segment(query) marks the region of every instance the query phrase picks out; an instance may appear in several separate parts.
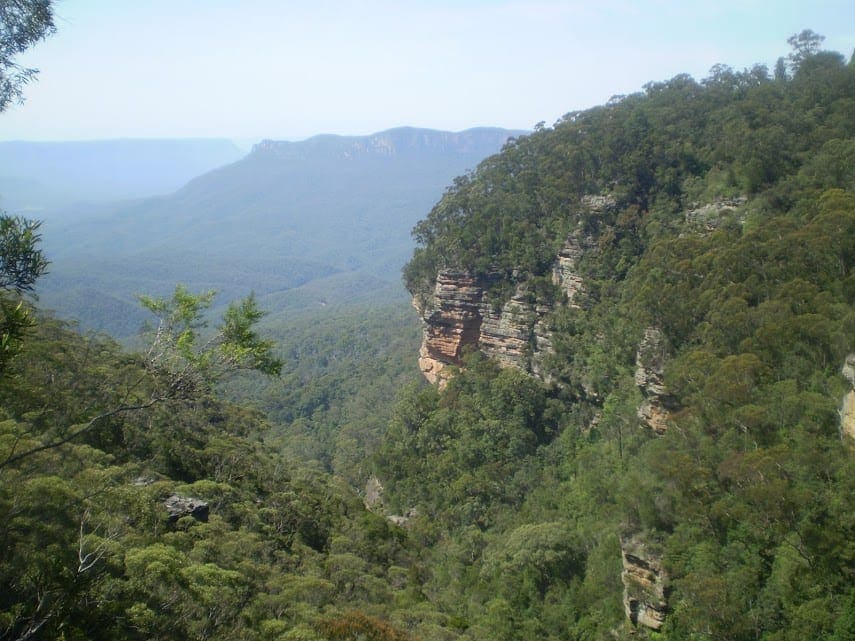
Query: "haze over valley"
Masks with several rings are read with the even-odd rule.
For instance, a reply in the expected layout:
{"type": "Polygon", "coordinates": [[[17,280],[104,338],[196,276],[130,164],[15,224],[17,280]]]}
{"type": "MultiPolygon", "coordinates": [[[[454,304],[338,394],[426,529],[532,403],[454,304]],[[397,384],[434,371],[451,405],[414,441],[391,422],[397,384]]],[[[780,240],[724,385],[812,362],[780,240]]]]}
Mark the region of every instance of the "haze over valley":
{"type": "Polygon", "coordinates": [[[236,160],[244,154],[235,144],[227,140],[208,139],[158,140],[131,139],[76,142],[36,142],[16,141],[0,142],[0,203],[7,209],[42,217],[46,212],[74,204],[79,215],[94,203],[162,194],[176,190],[189,180],[207,171],[236,160]]]}
{"type": "MultiPolygon", "coordinates": [[[[300,142],[262,141],[242,159],[199,175],[173,193],[113,203],[71,204],[45,212],[44,240],[53,265],[40,287],[43,305],[90,327],[124,337],[137,333],[144,317],[135,297],[139,294],[166,294],[179,281],[194,291],[218,290],[224,302],[255,292],[261,305],[272,313],[288,309],[294,311],[366,301],[383,302],[404,297],[399,274],[413,247],[410,230],[441,196],[454,177],[473,169],[484,157],[497,152],[508,139],[523,132],[484,128],[455,133],[400,127],[366,137],[319,136],[300,142]]],[[[99,162],[90,146],[88,159],[97,172],[87,177],[93,183],[99,167],[108,164],[112,148],[103,144],[106,154],[99,162]]],[[[125,164],[145,163],[130,147],[125,164]]]]}

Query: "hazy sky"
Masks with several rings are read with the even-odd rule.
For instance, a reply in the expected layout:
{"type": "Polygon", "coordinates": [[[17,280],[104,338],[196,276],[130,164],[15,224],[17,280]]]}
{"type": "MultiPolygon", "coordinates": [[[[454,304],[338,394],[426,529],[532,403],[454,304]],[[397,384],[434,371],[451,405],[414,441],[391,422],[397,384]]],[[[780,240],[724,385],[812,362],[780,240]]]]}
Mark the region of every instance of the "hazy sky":
{"type": "Polygon", "coordinates": [[[246,142],[263,138],[300,139],[318,133],[365,134],[401,125],[457,130],[480,125],[530,129],[539,120],[550,124],[566,112],[603,103],[613,95],[638,91],[644,83],[686,73],[702,79],[716,62],[741,69],[760,61],[770,66],[789,50],[786,38],[807,27],[827,37],[823,47],[850,56],[855,45],[855,0],[583,0],[341,0],[57,0],[57,34],[23,56],[19,62],[42,69],[37,81],[26,89],[27,102],[0,115],[0,139],[60,140],[129,137],[226,137],[246,142]]]}

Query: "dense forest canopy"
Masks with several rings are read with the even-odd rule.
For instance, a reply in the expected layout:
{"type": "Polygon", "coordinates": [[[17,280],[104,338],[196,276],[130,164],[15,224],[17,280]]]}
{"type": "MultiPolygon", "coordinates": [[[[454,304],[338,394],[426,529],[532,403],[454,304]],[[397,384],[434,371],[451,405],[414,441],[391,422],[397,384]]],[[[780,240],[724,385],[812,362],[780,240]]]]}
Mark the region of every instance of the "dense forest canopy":
{"type": "Polygon", "coordinates": [[[633,556],[641,558],[651,595],[632,594],[633,580],[625,580],[623,605],[632,620],[638,603],[653,599],[661,638],[772,639],[851,638],[853,631],[853,474],[851,444],[841,432],[840,404],[848,386],[840,372],[855,337],[855,162],[855,65],[837,53],[818,50],[821,37],[806,31],[791,38],[793,53],[771,73],[761,65],[740,72],[719,64],[701,82],[682,75],[590,110],[568,114],[554,126],[518,139],[456,182],[414,232],[419,247],[405,270],[405,282],[418,301],[429,298],[440,270],[471,274],[500,305],[521,290],[550,307],[551,351],[539,386],[525,375],[471,359],[442,392],[416,389],[403,398],[378,461],[398,510],[415,504],[426,519],[411,527],[430,543],[435,599],[468,623],[475,638],[606,638],[621,620],[620,575],[633,572],[633,556]],[[662,347],[667,432],[660,436],[639,425],[645,394],[636,382],[643,344],[653,336],[662,347]],[[569,306],[553,282],[553,265],[569,237],[587,248],[578,262],[583,288],[569,306]]]}
{"type": "Polygon", "coordinates": [[[719,65],[701,82],[682,75],[520,137],[454,184],[414,232],[419,246],[404,273],[414,295],[429,295],[439,269],[453,268],[486,278],[499,301],[524,284],[534,300],[548,307],[552,347],[540,376],[497,365],[474,350],[444,389],[422,383],[395,358],[411,349],[412,328],[397,309],[280,330],[280,352],[258,331],[261,313],[252,298],[229,308],[218,328],[204,327],[201,315],[211,296],[177,288],[172,297],[142,299],[155,318],[149,349],[129,354],[107,338],[83,335],[35,308],[27,292],[45,267],[35,224],[8,216],[1,231],[3,264],[0,382],[0,615],[0,639],[478,640],[623,638],[841,641],[855,637],[855,470],[839,404],[854,382],[839,374],[855,337],[855,68],[806,31],[793,37],[794,53],[771,73],[762,65],[741,72],[719,65]],[[660,348],[669,419],[662,435],[642,426],[637,412],[644,396],[635,378],[643,342],[660,348]],[[550,278],[556,254],[573,233],[593,239],[579,266],[585,285],[576,306],[567,305],[550,278]],[[282,376],[282,383],[236,383],[230,373],[244,367],[282,376]],[[638,608],[651,593],[662,605],[658,631],[638,608]],[[369,473],[376,474],[370,502],[362,489],[369,473]],[[609,206],[588,207],[592,195],[609,206]],[[254,409],[222,399],[249,401],[254,409]]]}
{"type": "Polygon", "coordinates": [[[566,236],[578,226],[609,238],[608,254],[622,277],[633,260],[658,236],[675,232],[682,212],[697,204],[740,195],[751,196],[755,216],[762,216],[763,208],[792,210],[798,193],[803,198],[829,188],[852,189],[852,135],[855,124],[852,66],[834,52],[818,52],[804,58],[795,55],[787,71],[773,78],[762,64],[740,72],[720,64],[701,82],[683,74],[664,82],[650,82],[641,93],[616,97],[607,105],[582,112],[571,112],[555,125],[516,140],[469,175],[459,178],[425,220],[418,224],[413,233],[420,246],[404,273],[412,292],[431,284],[438,266],[455,266],[482,273],[497,272],[507,277],[524,278],[546,274],[566,236]],[[611,219],[594,218],[574,211],[583,195],[608,193],[618,201],[611,219]]]}

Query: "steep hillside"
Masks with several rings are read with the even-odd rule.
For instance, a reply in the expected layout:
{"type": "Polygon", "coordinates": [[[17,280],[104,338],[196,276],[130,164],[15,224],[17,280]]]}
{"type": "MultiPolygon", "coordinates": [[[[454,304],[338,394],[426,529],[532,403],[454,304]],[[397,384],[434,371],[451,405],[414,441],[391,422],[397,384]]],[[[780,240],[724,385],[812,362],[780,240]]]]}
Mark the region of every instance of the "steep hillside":
{"type": "Polygon", "coordinates": [[[764,66],[738,72],[720,65],[701,83],[682,75],[588,111],[570,113],[555,125],[519,139],[457,182],[413,232],[419,245],[404,274],[424,326],[419,365],[433,386],[403,396],[376,467],[391,511],[416,513],[407,526],[429,543],[432,574],[425,590],[442,610],[465,621],[470,638],[620,638],[657,631],[662,639],[843,639],[855,634],[853,444],[846,431],[851,370],[846,357],[855,349],[855,65],[836,53],[800,49],[770,77],[764,66]]]}
{"type": "Polygon", "coordinates": [[[332,476],[298,465],[260,442],[268,425],[259,413],[225,403],[202,389],[141,408],[162,382],[147,356],[125,354],[111,341],[85,338],[42,316],[19,356],[0,381],[0,518],[0,581],[0,639],[34,639],[335,639],[334,630],[372,632],[380,639],[405,639],[396,629],[415,621],[409,609],[419,602],[415,545],[383,518],[367,511],[356,493],[332,476]]]}
{"type": "Polygon", "coordinates": [[[215,288],[228,300],[254,289],[263,305],[275,311],[308,304],[317,307],[382,291],[386,301],[400,294],[399,271],[413,247],[408,230],[435,202],[453,176],[473,167],[486,156],[499,150],[513,132],[495,129],[477,129],[456,133],[402,128],[363,137],[321,136],[297,143],[264,141],[244,159],[194,179],[174,194],[101,209],[85,220],[47,219],[44,240],[54,264],[43,284],[44,304],[92,326],[121,334],[134,333],[141,319],[132,313],[136,292],[165,293],[173,282],[185,282],[194,290],[215,288]],[[120,314],[104,318],[101,311],[116,309],[120,314]]]}

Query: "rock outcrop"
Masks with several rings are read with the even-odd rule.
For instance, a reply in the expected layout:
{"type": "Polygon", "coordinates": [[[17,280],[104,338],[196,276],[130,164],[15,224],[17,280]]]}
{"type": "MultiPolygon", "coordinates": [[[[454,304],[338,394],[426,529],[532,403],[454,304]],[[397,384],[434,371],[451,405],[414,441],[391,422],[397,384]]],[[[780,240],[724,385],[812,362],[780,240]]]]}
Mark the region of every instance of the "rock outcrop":
{"type": "MultiPolygon", "coordinates": [[[[584,291],[584,280],[580,266],[583,256],[598,252],[598,244],[597,239],[593,234],[585,232],[581,222],[578,228],[568,236],[553,265],[552,282],[560,288],[566,297],[566,304],[572,307],[580,307],[578,299],[580,294],[584,291]]],[[[582,197],[580,203],[581,208],[592,214],[604,216],[615,210],[616,206],[616,201],[612,195],[587,195],[582,197]]]]}
{"type": "Polygon", "coordinates": [[[448,365],[459,365],[466,348],[478,346],[482,322],[486,284],[465,272],[454,270],[441,270],[438,274],[432,296],[426,301],[414,300],[414,305],[424,321],[423,341],[419,352],[419,367],[429,382],[441,384],[448,375],[441,372],[448,365]]]}
{"type": "Polygon", "coordinates": [[[376,476],[372,475],[366,482],[363,501],[366,508],[371,511],[383,512],[385,509],[385,503],[383,498],[384,488],[381,482],[376,476]]]}
{"type": "Polygon", "coordinates": [[[433,294],[426,300],[415,299],[414,304],[424,322],[423,340],[419,355],[419,367],[429,382],[443,385],[449,375],[447,365],[461,365],[463,357],[468,350],[478,350],[504,367],[514,367],[526,371],[536,371],[535,353],[549,348],[549,340],[544,320],[551,309],[548,305],[534,303],[528,295],[524,284],[520,286],[511,298],[501,307],[494,306],[489,293],[489,279],[476,277],[471,274],[457,270],[439,270],[433,294]]]}
{"type": "Polygon", "coordinates": [[[848,439],[850,444],[855,446],[855,388],[844,396],[841,409],[841,433],[844,439],[848,439]]]}
{"type": "Polygon", "coordinates": [[[669,416],[675,405],[674,399],[668,392],[664,382],[664,365],[667,354],[667,347],[665,337],[658,328],[647,328],[637,350],[635,380],[636,384],[641,390],[644,400],[638,409],[637,414],[643,425],[648,427],[658,434],[664,434],[667,430],[667,423],[669,416]]]}
{"type": "Polygon", "coordinates": [[[855,353],[851,353],[846,358],[841,372],[848,381],[850,386],[849,392],[844,395],[840,411],[840,430],[842,439],[849,442],[850,446],[855,447],[855,353]]]}
{"type": "Polygon", "coordinates": [[[558,255],[553,267],[552,282],[560,288],[566,297],[568,306],[578,307],[577,297],[584,289],[584,282],[579,269],[579,262],[585,253],[595,251],[597,246],[596,241],[591,235],[585,235],[580,231],[570,235],[558,255]]]}
{"type": "Polygon", "coordinates": [[[663,624],[667,613],[667,574],[662,566],[661,557],[651,549],[638,535],[620,538],[623,570],[621,577],[624,588],[623,600],[626,616],[633,625],[642,626],[658,631],[663,624]]]}
{"type": "MultiPolygon", "coordinates": [[[[546,317],[553,311],[552,301],[536,301],[529,293],[525,282],[521,283],[508,301],[499,306],[489,296],[491,277],[478,277],[462,270],[442,269],[437,275],[433,292],[425,296],[415,296],[414,303],[424,322],[423,340],[419,356],[419,368],[430,382],[443,385],[449,375],[447,365],[460,365],[467,350],[478,350],[504,367],[515,367],[543,378],[545,374],[541,365],[541,356],[551,351],[551,339],[546,317]]],[[[580,295],[584,290],[584,281],[579,264],[585,254],[597,251],[597,239],[580,228],[569,236],[556,258],[552,272],[552,282],[563,292],[565,305],[579,306],[580,295]]],[[[615,200],[610,196],[584,196],[579,206],[590,212],[603,213],[615,207],[615,200]]]]}
{"type": "Polygon", "coordinates": [[[737,196],[730,198],[720,198],[708,204],[693,206],[685,212],[685,221],[690,227],[705,233],[711,232],[718,228],[726,221],[740,215],[739,212],[748,200],[746,196],[737,196]]]}
{"type": "Polygon", "coordinates": [[[170,522],[174,522],[185,516],[190,516],[199,521],[204,522],[208,522],[209,511],[209,507],[208,503],[197,498],[181,496],[177,494],[173,494],[166,499],[163,504],[167,511],[170,522]]]}
{"type": "Polygon", "coordinates": [[[499,310],[494,309],[492,305],[485,305],[478,346],[485,355],[493,359],[503,367],[514,367],[526,371],[532,371],[532,357],[543,350],[545,342],[542,337],[545,333],[542,328],[545,315],[552,309],[546,305],[537,305],[528,297],[524,286],[519,288],[509,301],[499,310]]]}

